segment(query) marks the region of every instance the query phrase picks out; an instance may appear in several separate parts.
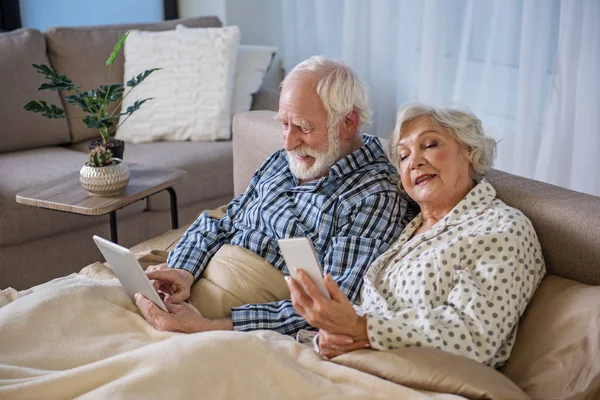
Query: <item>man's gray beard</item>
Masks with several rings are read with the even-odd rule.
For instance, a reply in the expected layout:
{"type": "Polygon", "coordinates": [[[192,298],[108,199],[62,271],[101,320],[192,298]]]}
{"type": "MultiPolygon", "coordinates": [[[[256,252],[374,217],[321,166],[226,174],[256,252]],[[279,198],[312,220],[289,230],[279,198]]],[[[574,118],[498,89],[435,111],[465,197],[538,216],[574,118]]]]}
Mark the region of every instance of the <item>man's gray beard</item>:
{"type": "Polygon", "coordinates": [[[310,180],[314,180],[324,176],[328,175],[329,170],[344,154],[344,149],[339,137],[339,132],[337,126],[328,133],[328,151],[324,154],[307,147],[299,150],[288,151],[289,166],[292,173],[297,179],[305,181],[310,180]],[[297,153],[314,157],[315,160],[311,166],[307,168],[306,164],[296,159],[297,153]]]}

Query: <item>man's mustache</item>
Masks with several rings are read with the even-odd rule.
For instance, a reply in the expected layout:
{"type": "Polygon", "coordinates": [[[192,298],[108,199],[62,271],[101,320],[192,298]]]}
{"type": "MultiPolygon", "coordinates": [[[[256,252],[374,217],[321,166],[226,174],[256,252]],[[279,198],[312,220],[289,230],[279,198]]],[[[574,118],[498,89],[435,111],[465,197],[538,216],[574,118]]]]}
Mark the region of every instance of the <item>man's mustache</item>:
{"type": "Polygon", "coordinates": [[[308,156],[316,158],[317,158],[323,155],[319,152],[313,149],[306,147],[302,147],[304,148],[299,148],[289,151],[288,150],[288,155],[293,156],[308,156]]]}

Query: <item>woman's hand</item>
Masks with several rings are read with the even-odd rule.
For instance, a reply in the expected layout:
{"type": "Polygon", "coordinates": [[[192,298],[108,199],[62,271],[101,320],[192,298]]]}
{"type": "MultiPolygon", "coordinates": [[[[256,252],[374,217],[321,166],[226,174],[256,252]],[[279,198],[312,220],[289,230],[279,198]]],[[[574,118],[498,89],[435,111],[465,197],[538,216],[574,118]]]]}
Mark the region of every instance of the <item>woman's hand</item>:
{"type": "Polygon", "coordinates": [[[346,296],[341,290],[329,273],[325,277],[325,285],[331,297],[331,301],[323,296],[309,276],[303,270],[296,270],[297,281],[287,275],[286,282],[290,290],[292,303],[297,312],[306,319],[311,326],[328,332],[350,336],[353,341],[368,340],[365,318],[359,316],[346,296]]]}
{"type": "Polygon", "coordinates": [[[329,359],[345,353],[358,350],[371,348],[369,340],[362,340],[354,341],[352,337],[346,335],[334,334],[328,332],[324,330],[319,331],[318,343],[320,351],[318,352],[324,357],[329,359]]]}

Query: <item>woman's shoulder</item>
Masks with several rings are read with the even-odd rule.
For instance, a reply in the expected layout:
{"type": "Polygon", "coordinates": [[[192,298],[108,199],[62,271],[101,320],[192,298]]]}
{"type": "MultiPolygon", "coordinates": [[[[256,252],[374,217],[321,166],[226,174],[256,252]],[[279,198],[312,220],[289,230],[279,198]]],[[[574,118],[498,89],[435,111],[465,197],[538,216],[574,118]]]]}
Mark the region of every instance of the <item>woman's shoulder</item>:
{"type": "Polygon", "coordinates": [[[493,234],[508,235],[517,239],[521,236],[531,237],[536,235],[534,228],[529,218],[523,212],[518,209],[508,205],[496,197],[477,219],[479,229],[476,230],[485,235],[493,234]]]}
{"type": "Polygon", "coordinates": [[[498,198],[496,197],[492,202],[489,211],[496,214],[500,220],[515,221],[526,221],[531,223],[529,219],[522,211],[517,208],[508,205],[498,198]]]}

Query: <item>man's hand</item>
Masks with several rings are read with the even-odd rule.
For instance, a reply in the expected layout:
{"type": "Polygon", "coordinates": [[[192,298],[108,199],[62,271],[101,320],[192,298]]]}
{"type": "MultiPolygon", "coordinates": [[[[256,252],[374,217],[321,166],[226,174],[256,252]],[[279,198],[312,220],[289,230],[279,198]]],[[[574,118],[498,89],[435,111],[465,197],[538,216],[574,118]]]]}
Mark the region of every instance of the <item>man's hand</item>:
{"type": "Polygon", "coordinates": [[[355,341],[368,341],[366,319],[357,314],[349,300],[329,274],[325,278],[325,285],[331,297],[331,301],[322,295],[314,283],[304,271],[297,270],[297,281],[287,275],[286,282],[290,290],[292,303],[297,312],[312,326],[328,332],[350,336],[355,341]]]}
{"type": "Polygon", "coordinates": [[[135,296],[135,301],[143,316],[155,329],[162,331],[166,331],[186,333],[192,333],[209,331],[214,330],[233,330],[233,325],[231,320],[211,320],[202,316],[199,311],[190,304],[186,303],[177,304],[165,303],[169,313],[165,312],[141,294],[137,293],[135,296]]]}
{"type": "Polygon", "coordinates": [[[166,303],[180,303],[186,300],[190,297],[191,287],[194,282],[194,277],[189,271],[181,269],[169,268],[166,264],[162,264],[149,266],[146,271],[146,274],[159,294],[165,294],[164,299],[166,303]]]}

